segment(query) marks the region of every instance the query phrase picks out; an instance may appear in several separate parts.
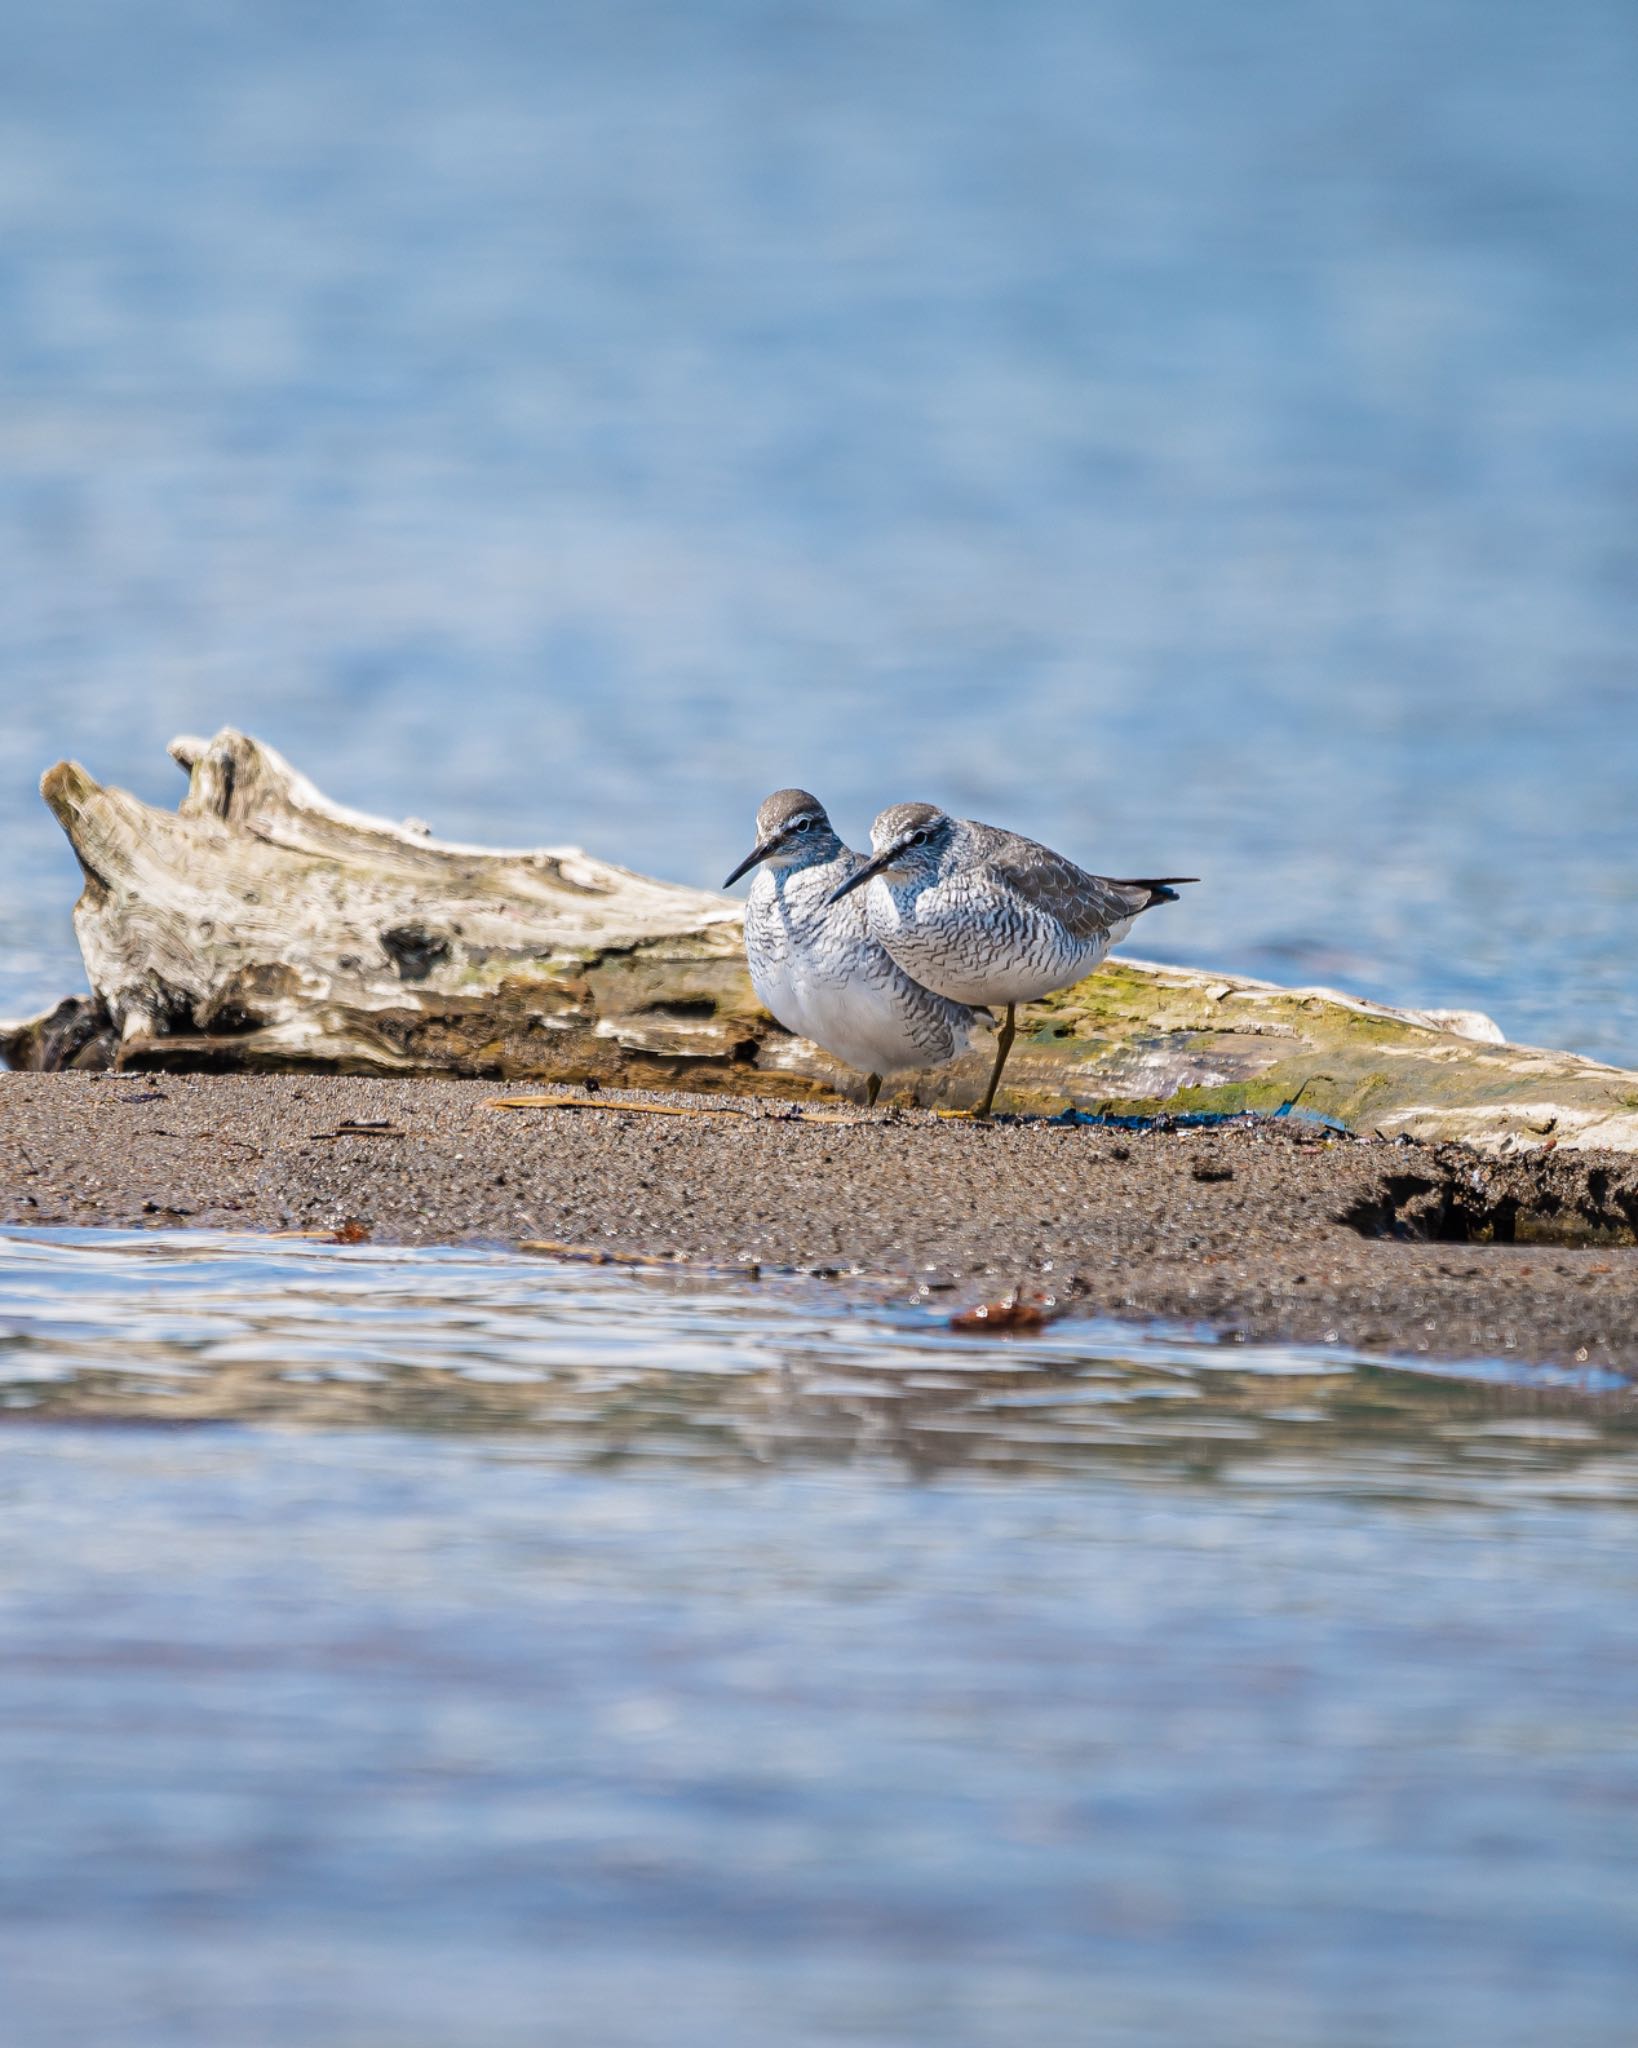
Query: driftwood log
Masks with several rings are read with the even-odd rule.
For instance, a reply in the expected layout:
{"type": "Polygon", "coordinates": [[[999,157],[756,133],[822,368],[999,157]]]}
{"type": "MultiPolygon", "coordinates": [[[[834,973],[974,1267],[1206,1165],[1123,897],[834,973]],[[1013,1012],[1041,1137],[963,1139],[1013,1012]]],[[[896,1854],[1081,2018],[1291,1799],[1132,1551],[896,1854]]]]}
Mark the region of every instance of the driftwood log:
{"type": "MultiPolygon", "coordinates": [[[[762,1012],[745,975],[739,905],[724,896],[653,880],[564,847],[510,853],[452,843],[336,805],[272,749],[229,728],[210,741],[179,739],[169,749],[190,780],[178,811],[162,812],[64,762],[43,777],[42,794],[71,841],[86,878],[74,918],[92,992],[25,1024],[0,1027],[0,1050],[12,1066],[441,1073],[801,1096],[857,1087],[857,1079],[762,1012]]],[[[1509,1046],[1483,1017],[1396,1010],[1345,995],[1121,960],[1023,1013],[1001,1105],[1014,1110],[1244,1110],[1296,1103],[1365,1132],[1459,1139],[1493,1150],[1555,1145],[1638,1150],[1638,1075],[1569,1054],[1509,1046]]],[[[986,1048],[912,1082],[917,1101],[958,1106],[976,1099],[991,1055],[986,1048]]]]}

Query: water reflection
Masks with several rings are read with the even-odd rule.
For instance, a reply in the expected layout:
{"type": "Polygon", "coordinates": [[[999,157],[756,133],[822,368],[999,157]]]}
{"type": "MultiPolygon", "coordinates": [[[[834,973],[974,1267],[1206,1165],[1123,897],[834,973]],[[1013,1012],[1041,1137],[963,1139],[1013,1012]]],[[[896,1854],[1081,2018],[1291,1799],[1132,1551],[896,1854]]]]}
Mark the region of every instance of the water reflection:
{"type": "Polygon", "coordinates": [[[458,1432],[525,1438],[529,1456],[582,1465],[658,1459],[733,1468],[838,1461],[906,1474],[1063,1474],[1094,1465],[1148,1477],[1474,1500],[1548,1489],[1623,1501],[1638,1497],[1638,1413],[1614,1377],[1478,1365],[1464,1372],[1415,1369],[1324,1351],[1225,1343],[1074,1320],[1033,1338],[955,1338],[942,1307],[844,1305],[824,1289],[560,1265],[500,1251],[352,1248],[227,1237],[61,1231],[0,1237],[0,1414],[8,1418],[458,1432]]]}
{"type": "Polygon", "coordinates": [[[63,1232],[0,1238],[0,1883],[0,1970],[12,2038],[42,2048],[341,2043],[707,2048],[724,2041],[1001,2048],[1025,2041],[1598,2045],[1629,2039],[1638,1894],[1631,1885],[1634,1441],[1624,1399],[1063,1324],[1043,1339],[962,1342],[901,1301],[848,1310],[831,1293],[535,1264],[517,1255],[63,1232]]]}

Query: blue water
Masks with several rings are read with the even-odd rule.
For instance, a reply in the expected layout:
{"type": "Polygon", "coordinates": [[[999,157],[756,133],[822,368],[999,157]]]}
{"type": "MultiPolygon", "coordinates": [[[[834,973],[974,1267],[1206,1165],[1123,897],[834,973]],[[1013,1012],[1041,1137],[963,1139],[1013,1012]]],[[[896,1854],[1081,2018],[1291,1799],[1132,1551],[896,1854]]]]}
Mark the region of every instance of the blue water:
{"type": "Polygon", "coordinates": [[[1144,929],[1149,953],[1491,1011],[1511,1034],[1638,1062],[1637,905],[1638,17],[1624,0],[1500,8],[1481,0],[1147,7],[1106,0],[651,5],[367,0],[342,8],[227,0],[11,0],[0,77],[0,953],[0,1014],[79,985],[67,914],[76,876],[33,783],[57,755],[170,802],[169,737],[235,721],[283,747],[342,798],[474,837],[581,842],[662,874],[711,884],[743,853],[757,798],[793,778],[818,788],[856,840],[881,802],[920,795],[1031,830],[1113,872],[1198,871],[1206,885],[1144,929]]]}
{"type": "Polygon", "coordinates": [[[421,1253],[187,1236],[59,1232],[0,1237],[0,1979],[18,2048],[534,2048],[706,2048],[725,2041],[1003,2048],[1025,2042],[1618,2048],[1638,1994],[1638,1518],[1638,1426],[1630,1409],[1565,1404],[1377,1364],[1064,1324],[1037,1340],[955,1340],[926,1309],[842,1309],[822,1292],[655,1280],[481,1252],[421,1253]]]}

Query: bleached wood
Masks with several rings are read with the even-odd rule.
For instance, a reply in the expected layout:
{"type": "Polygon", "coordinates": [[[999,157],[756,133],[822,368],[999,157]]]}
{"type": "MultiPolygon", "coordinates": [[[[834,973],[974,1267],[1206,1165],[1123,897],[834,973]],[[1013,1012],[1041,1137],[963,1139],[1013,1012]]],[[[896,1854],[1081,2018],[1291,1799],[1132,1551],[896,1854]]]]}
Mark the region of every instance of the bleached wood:
{"type": "MultiPolygon", "coordinates": [[[[63,762],[45,775],[41,790],[80,858],[86,885],[73,916],[94,1000],[0,1032],[0,1052],[16,1065],[69,1064],[444,1073],[807,1095],[858,1083],[825,1055],[779,1029],[758,1007],[744,969],[739,905],[723,895],[652,879],[568,847],[502,851],[451,842],[336,804],[272,748],[229,728],[209,740],[178,738],[170,750],[190,779],[178,811],[166,813],[63,762]]],[[[1119,958],[1082,983],[1025,1010],[1000,1107],[1036,1110],[1273,1107],[1292,1099],[1359,1129],[1461,1139],[1493,1150],[1556,1144],[1638,1151],[1638,1075],[1569,1054],[1505,1045],[1489,1020],[1469,1013],[1399,1011],[1330,990],[1304,990],[1119,958]]],[[[922,1102],[969,1103],[981,1089],[989,1052],[986,1048],[913,1083],[922,1102]]]]}

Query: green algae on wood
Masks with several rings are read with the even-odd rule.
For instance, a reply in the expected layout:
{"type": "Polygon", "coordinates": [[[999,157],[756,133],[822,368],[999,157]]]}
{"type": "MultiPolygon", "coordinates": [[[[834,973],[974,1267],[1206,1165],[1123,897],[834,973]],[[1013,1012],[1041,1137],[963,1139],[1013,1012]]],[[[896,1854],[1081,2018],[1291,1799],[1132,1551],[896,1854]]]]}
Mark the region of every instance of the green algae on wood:
{"type": "MultiPolygon", "coordinates": [[[[41,791],[73,844],[86,879],[74,920],[93,992],[90,1001],[0,1032],[0,1049],[12,1064],[462,1074],[802,1096],[856,1088],[858,1078],[776,1024],[757,1004],[744,967],[740,906],[727,896],[655,880],[563,847],[508,852],[451,843],[335,804],[271,748],[228,728],[209,741],[178,739],[170,750],[190,779],[178,811],[160,811],[64,762],[46,774],[41,791]]],[[[1493,1150],[1555,1146],[1638,1150],[1638,1076],[1573,1055],[1505,1045],[1489,1021],[1470,1014],[1395,1010],[1329,990],[1296,988],[1121,959],[1023,1011],[1000,1108],[1049,1114],[1067,1106],[1115,1112],[1274,1110],[1292,1101],[1368,1133],[1461,1139],[1493,1150]]],[[[991,1055],[983,1048],[908,1083],[922,1103],[963,1107],[978,1097],[991,1055]]]]}

